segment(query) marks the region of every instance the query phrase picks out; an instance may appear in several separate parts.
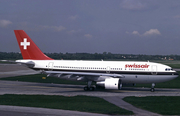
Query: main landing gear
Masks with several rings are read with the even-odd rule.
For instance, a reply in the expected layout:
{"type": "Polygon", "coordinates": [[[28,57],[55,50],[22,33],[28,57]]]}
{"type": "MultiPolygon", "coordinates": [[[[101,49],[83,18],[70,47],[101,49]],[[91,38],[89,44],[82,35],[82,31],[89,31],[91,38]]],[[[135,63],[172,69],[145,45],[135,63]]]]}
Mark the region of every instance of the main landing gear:
{"type": "Polygon", "coordinates": [[[94,91],[95,89],[96,88],[91,86],[92,81],[88,81],[87,86],[84,87],[84,91],[94,91]]]}
{"type": "Polygon", "coordinates": [[[150,91],[153,92],[155,91],[154,86],[155,88],[155,83],[152,83],[152,85],[150,91]]]}
{"type": "Polygon", "coordinates": [[[85,88],[84,86],[84,91],[94,91],[95,89],[95,87],[89,87],[88,89],[87,85],[85,88]]]}

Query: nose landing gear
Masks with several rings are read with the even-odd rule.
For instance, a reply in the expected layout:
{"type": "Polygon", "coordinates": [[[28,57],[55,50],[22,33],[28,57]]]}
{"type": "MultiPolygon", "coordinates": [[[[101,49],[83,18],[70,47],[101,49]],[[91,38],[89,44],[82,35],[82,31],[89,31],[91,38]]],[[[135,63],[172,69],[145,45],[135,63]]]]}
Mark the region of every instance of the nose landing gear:
{"type": "Polygon", "coordinates": [[[154,86],[155,88],[155,83],[152,83],[152,85],[150,91],[153,92],[155,91],[154,86]]]}

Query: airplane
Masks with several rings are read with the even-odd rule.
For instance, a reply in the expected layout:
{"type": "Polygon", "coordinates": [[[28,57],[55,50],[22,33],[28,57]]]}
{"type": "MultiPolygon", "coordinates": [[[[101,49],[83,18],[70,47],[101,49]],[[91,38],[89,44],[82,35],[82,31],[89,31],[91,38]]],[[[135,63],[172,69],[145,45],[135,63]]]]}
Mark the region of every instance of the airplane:
{"type": "Polygon", "coordinates": [[[153,92],[156,90],[154,88],[156,83],[158,83],[168,81],[174,79],[178,77],[178,73],[170,67],[166,65],[147,61],[148,62],[132,61],[93,61],[71,60],[55,60],[47,56],[43,53],[26,33],[24,30],[14,30],[14,31],[23,59],[18,60],[14,61],[18,63],[24,64],[30,68],[35,70],[39,70],[41,71],[49,77],[49,76],[64,79],[78,81],[82,81],[87,82],[87,86],[83,87],[85,91],[91,91],[95,90],[95,87],[91,85],[93,81],[94,82],[96,83],[96,86],[104,87],[106,89],[114,89],[118,90],[122,88],[122,84],[130,83],[134,84],[145,83],[152,83],[150,91],[153,92]]]}

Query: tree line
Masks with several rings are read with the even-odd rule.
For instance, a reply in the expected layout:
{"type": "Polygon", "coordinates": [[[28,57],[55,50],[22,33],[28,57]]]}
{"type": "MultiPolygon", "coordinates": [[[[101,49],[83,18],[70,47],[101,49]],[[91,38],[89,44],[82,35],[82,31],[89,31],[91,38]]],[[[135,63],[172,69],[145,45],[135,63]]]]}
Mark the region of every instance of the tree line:
{"type": "MultiPolygon", "coordinates": [[[[137,60],[141,61],[154,60],[180,60],[180,55],[144,55],[138,54],[140,55],[130,54],[115,54],[108,52],[104,52],[102,53],[44,53],[48,56],[54,59],[58,59],[71,60],[137,60]]],[[[15,52],[0,52],[0,60],[11,60],[22,59],[21,53],[15,52]]]]}

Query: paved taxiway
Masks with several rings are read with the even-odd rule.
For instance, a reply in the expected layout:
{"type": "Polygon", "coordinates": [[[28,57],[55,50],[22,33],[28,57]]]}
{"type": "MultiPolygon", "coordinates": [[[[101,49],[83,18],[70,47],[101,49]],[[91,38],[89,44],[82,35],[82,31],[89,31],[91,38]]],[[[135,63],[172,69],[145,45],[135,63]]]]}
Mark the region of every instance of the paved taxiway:
{"type": "Polygon", "coordinates": [[[13,76],[28,75],[41,73],[39,71],[35,71],[28,68],[19,64],[0,64],[0,78],[9,77],[13,76]]]}
{"type": "Polygon", "coordinates": [[[178,89],[156,89],[156,92],[151,92],[150,93],[149,88],[125,88],[121,90],[109,90],[85,91],[83,90],[83,86],[79,85],[73,85],[55,84],[37,83],[25,82],[21,82],[15,81],[17,82],[11,81],[0,81],[0,93],[1,95],[6,94],[26,94],[33,95],[31,94],[52,95],[56,95],[71,96],[82,95],[91,96],[95,96],[103,98],[108,101],[122,108],[132,111],[136,114],[141,115],[156,115],[156,114],[146,111],[136,108],[133,106],[123,101],[122,98],[126,97],[127,96],[135,96],[139,97],[146,96],[180,96],[180,90],[178,89]]]}
{"type": "Polygon", "coordinates": [[[93,96],[102,97],[121,96],[119,97],[134,96],[140,97],[147,96],[180,96],[180,89],[162,89],[156,88],[156,90],[155,92],[151,92],[150,93],[149,88],[127,88],[125,87],[121,90],[104,90],[88,91],[84,91],[83,88],[85,86],[81,85],[73,85],[59,84],[39,83],[27,82],[9,81],[2,81],[1,79],[0,84],[0,93],[1,95],[6,94],[34,94],[53,95],[74,96],[79,95],[93,96]]]}
{"type": "MultiPolygon", "coordinates": [[[[149,88],[124,88],[121,90],[106,90],[88,91],[84,91],[82,85],[72,85],[56,84],[50,83],[52,84],[40,83],[23,82],[13,81],[0,81],[0,93],[1,95],[6,94],[31,94],[56,95],[71,96],[82,95],[91,96],[95,96],[100,97],[118,106],[119,107],[132,111],[137,115],[144,115],[142,116],[149,115],[159,115],[154,113],[140,109],[137,108],[123,101],[122,98],[126,97],[127,96],[135,96],[139,97],[146,96],[180,96],[180,89],[162,89],[156,88],[156,92],[151,92],[150,93],[149,88]]],[[[5,106],[0,106],[0,114],[2,113],[4,114],[9,113],[13,114],[20,113],[19,115],[24,114],[29,115],[33,114],[38,116],[41,115],[45,115],[45,113],[34,112],[31,108],[27,108],[29,112],[25,111],[27,110],[17,109],[20,107],[17,107],[13,106],[8,108],[5,106]],[[15,109],[16,107],[16,110],[12,110],[15,109]]],[[[76,115],[76,112],[78,116],[79,115],[93,115],[90,113],[80,114],[78,114],[82,112],[77,112],[72,111],[70,112],[65,110],[59,110],[60,113],[61,111],[61,114],[57,113],[58,114],[47,114],[50,115],[61,115],[63,111],[63,115],[76,115]]],[[[14,70],[15,74],[16,74],[20,73],[17,71],[22,71],[21,66],[17,66],[20,68],[17,68],[13,69],[7,66],[6,67],[6,68],[11,70],[7,71],[6,72],[8,76],[8,72],[12,73],[14,70]]],[[[23,67],[23,71],[27,73],[31,70],[28,69],[25,69],[25,71],[23,67]]],[[[42,112],[48,112],[49,109],[45,109],[44,108],[40,109],[45,111],[42,112]]],[[[0,78],[1,76],[2,70],[6,70],[5,69],[0,69],[0,78]]],[[[92,114],[95,115],[99,115],[97,114],[92,114]]],[[[0,67],[1,68],[1,64],[0,67]]]]}
{"type": "Polygon", "coordinates": [[[26,107],[14,106],[0,105],[0,116],[108,116],[103,114],[89,113],[76,111],[64,110],[55,109],[41,108],[26,107]]]}

